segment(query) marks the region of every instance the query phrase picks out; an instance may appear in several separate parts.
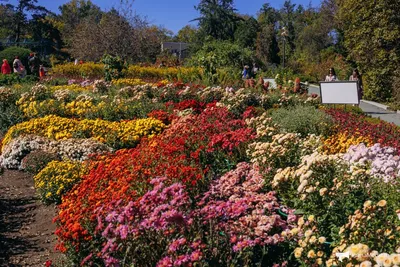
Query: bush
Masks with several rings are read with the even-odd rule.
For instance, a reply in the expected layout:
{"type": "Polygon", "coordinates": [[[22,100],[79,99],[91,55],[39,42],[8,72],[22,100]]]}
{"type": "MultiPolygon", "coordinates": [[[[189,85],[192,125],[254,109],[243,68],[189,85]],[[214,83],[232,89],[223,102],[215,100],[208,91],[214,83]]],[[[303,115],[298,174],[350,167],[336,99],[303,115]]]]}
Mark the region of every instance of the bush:
{"type": "Polygon", "coordinates": [[[287,132],[298,133],[302,136],[306,136],[309,134],[324,135],[328,134],[332,124],[331,119],[323,112],[312,107],[306,106],[297,106],[287,109],[280,109],[273,111],[271,115],[273,122],[274,122],[281,126],[282,129],[287,132]]]}
{"type": "Polygon", "coordinates": [[[51,161],[47,166],[34,177],[35,185],[40,195],[43,202],[47,204],[55,203],[56,204],[60,204],[62,196],[66,193],[80,180],[82,176],[86,174],[86,170],[85,165],[79,162],[68,161],[66,162],[55,161],[51,161]]]}
{"type": "Polygon", "coordinates": [[[71,78],[81,78],[81,77],[93,79],[94,78],[102,78],[104,75],[104,65],[102,64],[98,64],[91,62],[82,64],[76,65],[73,64],[75,63],[70,63],[59,65],[56,66],[52,68],[52,74],[56,76],[61,76],[71,78]]]}
{"type": "Polygon", "coordinates": [[[0,59],[7,59],[11,67],[14,60],[15,56],[18,56],[22,62],[22,63],[26,68],[28,65],[28,57],[29,55],[32,51],[28,49],[19,47],[9,47],[0,52],[0,59]]]}
{"type": "Polygon", "coordinates": [[[21,165],[22,169],[28,172],[36,175],[38,173],[44,168],[46,167],[48,163],[54,160],[58,160],[60,159],[58,155],[54,153],[48,152],[41,150],[37,150],[30,153],[22,159],[21,165]]]}

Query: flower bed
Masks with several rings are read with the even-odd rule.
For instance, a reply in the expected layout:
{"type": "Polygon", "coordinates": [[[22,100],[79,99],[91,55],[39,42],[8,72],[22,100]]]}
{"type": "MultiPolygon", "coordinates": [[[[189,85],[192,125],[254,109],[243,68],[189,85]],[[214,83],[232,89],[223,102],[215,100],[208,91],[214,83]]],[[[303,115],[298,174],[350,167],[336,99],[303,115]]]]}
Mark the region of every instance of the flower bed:
{"type": "Polygon", "coordinates": [[[31,134],[41,136],[55,140],[59,140],[73,138],[92,138],[101,142],[117,148],[122,147],[130,147],[136,145],[142,137],[152,137],[161,132],[166,127],[162,122],[152,118],[118,122],[110,122],[102,120],[77,120],[58,117],[59,116],[50,115],[43,118],[33,119],[29,121],[18,124],[10,128],[2,141],[2,145],[4,146],[11,142],[13,138],[23,135],[31,134]]]}
{"type": "MultiPolygon", "coordinates": [[[[399,183],[400,165],[398,128],[347,111],[330,109],[322,111],[318,107],[318,100],[291,93],[271,92],[266,93],[254,88],[235,90],[230,88],[197,86],[163,81],[151,84],[129,78],[114,81],[114,86],[98,80],[90,84],[92,93],[36,86],[20,98],[19,105],[28,120],[10,128],[4,139],[0,161],[7,168],[21,168],[21,161],[30,151],[45,156],[48,161],[54,157],[62,157],[64,161],[51,163],[35,176],[36,186],[43,201],[60,203],[57,222],[58,249],[66,253],[71,264],[86,266],[275,266],[394,266],[398,264],[400,248],[400,208],[399,183]],[[145,119],[122,121],[132,117],[145,119]]],[[[130,70],[144,77],[168,78],[184,70],[142,68],[130,70]]],[[[11,93],[3,89],[6,100],[11,93]]]]}

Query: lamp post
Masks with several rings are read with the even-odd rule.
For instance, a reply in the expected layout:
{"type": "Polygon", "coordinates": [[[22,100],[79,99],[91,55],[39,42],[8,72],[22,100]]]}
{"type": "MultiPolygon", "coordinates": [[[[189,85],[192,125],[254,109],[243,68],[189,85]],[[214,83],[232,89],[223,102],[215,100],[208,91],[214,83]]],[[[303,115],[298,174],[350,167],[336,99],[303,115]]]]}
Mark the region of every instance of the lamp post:
{"type": "Polygon", "coordinates": [[[285,27],[282,27],[282,31],[281,35],[283,38],[283,49],[284,47],[283,52],[283,68],[285,68],[285,54],[286,50],[285,52],[286,48],[285,50],[286,46],[286,36],[288,36],[288,34],[285,27]]]}

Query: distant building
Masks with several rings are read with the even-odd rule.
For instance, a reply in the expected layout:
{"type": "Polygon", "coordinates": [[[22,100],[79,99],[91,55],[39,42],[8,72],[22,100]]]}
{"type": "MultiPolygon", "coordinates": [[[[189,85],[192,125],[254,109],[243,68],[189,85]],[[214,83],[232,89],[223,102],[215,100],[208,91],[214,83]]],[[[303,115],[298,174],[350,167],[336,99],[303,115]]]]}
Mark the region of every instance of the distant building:
{"type": "Polygon", "coordinates": [[[187,57],[188,55],[188,48],[189,44],[188,43],[180,42],[164,42],[162,43],[161,44],[161,51],[164,52],[165,50],[169,51],[174,55],[181,59],[183,59],[187,57]]]}

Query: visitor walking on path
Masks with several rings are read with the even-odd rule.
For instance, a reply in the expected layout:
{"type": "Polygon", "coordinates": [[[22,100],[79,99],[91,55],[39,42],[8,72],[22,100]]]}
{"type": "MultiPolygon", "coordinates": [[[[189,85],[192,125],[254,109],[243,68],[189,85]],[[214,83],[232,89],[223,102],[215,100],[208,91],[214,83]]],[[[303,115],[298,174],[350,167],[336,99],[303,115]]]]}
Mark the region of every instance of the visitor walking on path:
{"type": "Polygon", "coordinates": [[[1,73],[4,74],[11,74],[11,68],[7,60],[8,59],[3,59],[3,63],[1,67],[1,73]]]}
{"type": "Polygon", "coordinates": [[[338,80],[334,68],[330,68],[329,70],[329,74],[326,76],[325,81],[329,82],[336,81],[338,80]]]}
{"type": "Polygon", "coordinates": [[[359,69],[354,69],[352,74],[349,78],[349,81],[357,81],[358,83],[360,96],[362,99],[363,93],[363,89],[362,78],[358,70],[359,69]]]}

